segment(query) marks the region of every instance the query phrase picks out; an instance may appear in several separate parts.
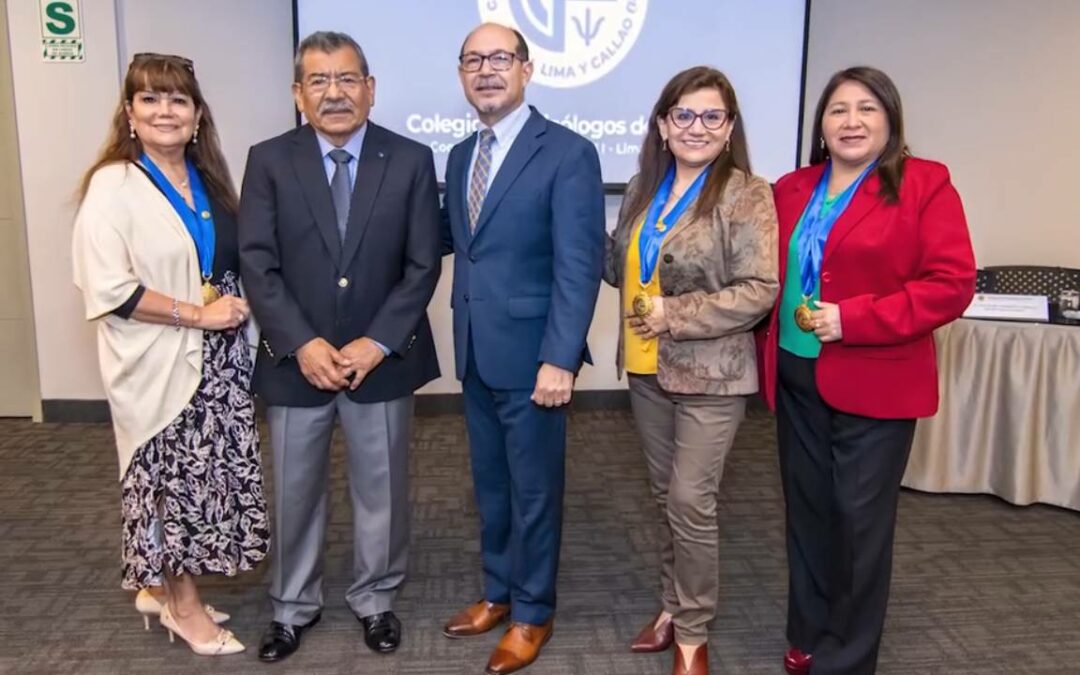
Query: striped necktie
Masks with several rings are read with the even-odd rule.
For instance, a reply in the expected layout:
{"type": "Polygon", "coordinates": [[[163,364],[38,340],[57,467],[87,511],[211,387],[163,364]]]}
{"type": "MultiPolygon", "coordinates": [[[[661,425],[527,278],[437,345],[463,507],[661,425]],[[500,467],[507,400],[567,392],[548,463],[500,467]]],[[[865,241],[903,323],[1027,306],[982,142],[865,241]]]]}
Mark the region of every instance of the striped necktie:
{"type": "Polygon", "coordinates": [[[490,129],[481,129],[478,136],[478,151],[471,177],[468,198],[469,226],[471,232],[475,232],[476,225],[482,208],[487,189],[492,159],[492,149],[495,139],[494,132],[490,129]]]}

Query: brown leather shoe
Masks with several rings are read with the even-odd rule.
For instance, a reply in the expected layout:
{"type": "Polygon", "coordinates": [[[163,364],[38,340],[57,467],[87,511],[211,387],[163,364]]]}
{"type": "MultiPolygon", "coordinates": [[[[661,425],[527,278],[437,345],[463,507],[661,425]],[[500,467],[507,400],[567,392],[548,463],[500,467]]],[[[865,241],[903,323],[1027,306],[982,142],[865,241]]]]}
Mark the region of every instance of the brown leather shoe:
{"type": "Polygon", "coordinates": [[[462,638],[478,636],[489,631],[504,620],[510,612],[510,605],[491,603],[483,600],[464,609],[453,616],[444,627],[443,635],[449,638],[462,638]]]}
{"type": "Polygon", "coordinates": [[[631,651],[635,653],[650,653],[666,651],[671,646],[674,640],[674,631],[673,620],[670,616],[658,626],[657,622],[663,612],[659,612],[639,633],[631,644],[631,651]]]}
{"type": "Polygon", "coordinates": [[[708,649],[707,644],[702,644],[694,650],[689,666],[685,663],[682,654],[682,650],[676,645],[675,650],[675,657],[672,671],[672,675],[709,675],[708,658],[708,649]]]}
{"type": "Polygon", "coordinates": [[[553,618],[546,623],[541,625],[513,622],[493,652],[486,667],[486,672],[490,675],[505,675],[522,669],[534,662],[539,655],[541,649],[552,636],[553,618]]]}

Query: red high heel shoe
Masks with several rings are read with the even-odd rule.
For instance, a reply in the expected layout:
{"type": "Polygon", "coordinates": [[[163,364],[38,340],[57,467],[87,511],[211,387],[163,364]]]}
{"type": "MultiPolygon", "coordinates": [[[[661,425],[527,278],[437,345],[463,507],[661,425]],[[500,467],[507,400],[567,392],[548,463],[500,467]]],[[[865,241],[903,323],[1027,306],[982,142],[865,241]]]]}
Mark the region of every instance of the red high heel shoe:
{"type": "Polygon", "coordinates": [[[803,652],[799,649],[795,647],[790,647],[786,653],[784,659],[784,667],[788,675],[808,675],[812,659],[812,655],[803,652]]]}

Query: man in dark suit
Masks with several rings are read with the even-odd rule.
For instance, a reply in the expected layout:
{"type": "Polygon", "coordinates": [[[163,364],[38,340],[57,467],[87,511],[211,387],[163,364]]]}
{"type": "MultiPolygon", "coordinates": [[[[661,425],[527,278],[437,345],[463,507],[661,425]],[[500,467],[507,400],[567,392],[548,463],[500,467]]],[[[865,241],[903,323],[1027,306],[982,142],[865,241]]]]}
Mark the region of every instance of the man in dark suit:
{"type": "Polygon", "coordinates": [[[263,637],[259,657],[270,662],[293,654],[303,631],[319,620],[322,603],[322,553],[325,537],[330,438],[336,420],[340,420],[346,441],[354,540],[354,581],[345,598],[363,625],[366,645],[378,652],[394,651],[400,642],[401,626],[391,607],[405,575],[408,534],[407,459],[415,390],[440,374],[426,311],[440,273],[438,197],[432,155],[428,148],[390,132],[367,120],[376,87],[360,47],[347,34],[315,33],[300,43],[292,92],[308,124],[252,147],[244,179],[239,224],[242,275],[249,299],[262,331],[253,387],[267,404],[273,459],[276,518],[271,588],[273,620],[263,637]]]}
{"type": "Polygon", "coordinates": [[[523,101],[525,88],[533,70],[522,35],[504,26],[485,24],[470,33],[461,51],[459,72],[466,96],[481,121],[479,132],[454,147],[448,159],[444,239],[455,255],[452,297],[457,377],[462,380],[475,493],[480,514],[484,599],[451,618],[443,632],[450,638],[486,633],[509,615],[512,623],[486,665],[489,674],[513,673],[533,662],[552,631],[561,529],[567,406],[578,369],[588,358],[586,341],[601,278],[605,228],[603,188],[597,151],[589,141],[546,119],[523,101]]]}

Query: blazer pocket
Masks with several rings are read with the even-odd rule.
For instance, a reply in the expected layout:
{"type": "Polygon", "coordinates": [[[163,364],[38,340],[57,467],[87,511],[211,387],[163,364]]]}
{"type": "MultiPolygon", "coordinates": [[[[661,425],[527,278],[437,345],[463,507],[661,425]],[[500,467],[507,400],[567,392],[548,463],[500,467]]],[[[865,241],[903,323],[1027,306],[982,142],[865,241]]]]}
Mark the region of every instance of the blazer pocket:
{"type": "Polygon", "coordinates": [[[539,318],[547,315],[550,304],[550,296],[520,296],[508,298],[508,312],[511,318],[520,319],[539,318]]]}

